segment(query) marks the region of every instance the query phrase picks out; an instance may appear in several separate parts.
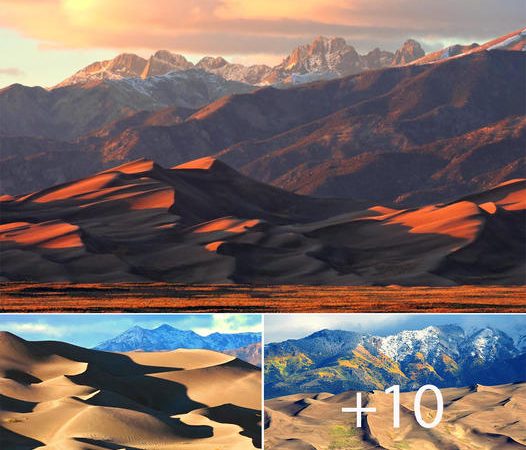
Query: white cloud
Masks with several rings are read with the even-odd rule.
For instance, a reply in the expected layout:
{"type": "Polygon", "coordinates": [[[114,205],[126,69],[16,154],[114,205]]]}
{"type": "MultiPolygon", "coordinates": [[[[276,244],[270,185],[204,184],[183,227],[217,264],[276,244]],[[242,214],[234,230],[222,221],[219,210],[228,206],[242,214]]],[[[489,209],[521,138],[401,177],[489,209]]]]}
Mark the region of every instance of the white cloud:
{"type": "Polygon", "coordinates": [[[258,332],[262,332],[262,327],[261,320],[259,315],[231,314],[224,313],[220,314],[214,314],[211,326],[210,327],[194,328],[195,332],[202,335],[208,335],[215,332],[224,333],[258,332]]]}
{"type": "Polygon", "coordinates": [[[24,76],[24,72],[20,69],[15,67],[7,67],[3,68],[0,68],[0,75],[3,75],[11,77],[20,77],[24,76]]]}
{"type": "Polygon", "coordinates": [[[55,326],[42,322],[26,322],[22,323],[13,322],[7,323],[1,326],[6,330],[15,333],[26,333],[38,335],[43,338],[46,337],[51,337],[55,338],[64,336],[67,331],[66,327],[55,326]]]}
{"type": "Polygon", "coordinates": [[[153,50],[165,48],[188,53],[238,54],[243,55],[259,53],[275,55],[290,51],[294,43],[304,42],[320,34],[347,37],[353,44],[362,45],[369,50],[378,45],[395,49],[408,37],[434,41],[457,36],[464,42],[473,38],[484,40],[520,28],[523,24],[524,0],[506,0],[506,8],[497,0],[396,0],[287,0],[153,0],[149,2],[133,2],[133,8],[128,0],[25,0],[3,1],[0,26],[15,30],[49,48],[109,48],[113,49],[146,48],[153,50]]]}
{"type": "Polygon", "coordinates": [[[310,334],[323,329],[337,329],[360,332],[370,332],[375,329],[396,325],[406,320],[407,316],[395,314],[281,314],[277,315],[270,315],[265,317],[265,343],[277,342],[289,339],[294,339],[304,337],[310,334]]]}

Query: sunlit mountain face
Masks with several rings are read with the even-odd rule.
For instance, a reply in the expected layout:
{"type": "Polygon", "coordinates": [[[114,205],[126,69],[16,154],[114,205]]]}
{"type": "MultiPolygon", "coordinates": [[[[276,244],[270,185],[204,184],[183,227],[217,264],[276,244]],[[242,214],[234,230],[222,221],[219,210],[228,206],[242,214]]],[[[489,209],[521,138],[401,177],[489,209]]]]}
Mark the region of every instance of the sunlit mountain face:
{"type": "MultiPolygon", "coordinates": [[[[482,34],[480,18],[459,4],[453,16],[439,4],[423,16],[419,8],[404,8],[403,15],[389,3],[374,11],[367,5],[352,1],[352,14],[331,3],[316,0],[300,5],[252,2],[250,7],[229,1],[190,8],[180,2],[153,2],[128,12],[119,1],[110,7],[102,2],[33,2],[25,20],[20,22],[20,2],[6,4],[2,14],[9,29],[69,54],[67,49],[101,49],[97,56],[74,65],[53,82],[29,88],[8,57],[0,76],[18,73],[21,77],[0,90],[0,167],[2,280],[33,282],[161,282],[289,285],[386,286],[522,285],[525,281],[524,152],[526,141],[525,31],[509,8],[496,8],[500,15],[498,27],[488,19],[482,34]],[[37,18],[48,17],[47,23],[27,28],[37,18]],[[162,40],[150,30],[164,30],[162,40]]],[[[41,64],[21,51],[17,60],[41,64]]]]}
{"type": "Polygon", "coordinates": [[[396,383],[405,391],[415,390],[425,384],[433,384],[440,387],[450,387],[480,384],[501,384],[524,380],[526,376],[525,362],[526,354],[506,333],[494,328],[483,328],[467,334],[460,326],[431,326],[418,330],[406,330],[393,335],[383,337],[338,330],[323,330],[301,339],[268,344],[265,348],[265,396],[269,398],[298,393],[317,392],[327,392],[335,394],[348,390],[383,390],[396,383]]]}
{"type": "MultiPolygon", "coordinates": [[[[285,89],[261,88],[195,68],[173,71],[163,75],[91,81],[51,90],[13,85],[0,93],[2,169],[1,191],[12,195],[43,189],[58,183],[84,177],[130,160],[149,158],[167,167],[200,157],[214,155],[245,174],[257,179],[297,193],[329,197],[350,197],[386,205],[417,206],[428,203],[445,202],[525,175],[522,155],[525,139],[523,72],[526,68],[525,52],[494,45],[423,64],[417,61],[285,89]]],[[[308,46],[298,56],[307,58],[300,67],[315,67],[308,46]]],[[[329,50],[342,49],[323,40],[329,50]]],[[[209,67],[222,63],[208,61],[209,67]]]]}

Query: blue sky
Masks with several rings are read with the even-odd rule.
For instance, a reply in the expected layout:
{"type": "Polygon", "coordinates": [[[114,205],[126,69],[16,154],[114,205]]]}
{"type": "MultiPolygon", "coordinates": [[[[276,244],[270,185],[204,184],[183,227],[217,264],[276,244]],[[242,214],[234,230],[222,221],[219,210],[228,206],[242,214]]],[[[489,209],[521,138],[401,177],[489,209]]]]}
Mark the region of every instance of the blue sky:
{"type": "Polygon", "coordinates": [[[239,314],[1,314],[0,319],[0,330],[11,332],[27,340],[59,340],[89,348],[93,347],[105,340],[114,337],[133,326],[138,325],[144,328],[155,328],[163,324],[168,324],[176,328],[187,330],[192,330],[202,335],[207,335],[214,332],[233,333],[250,331],[255,332],[262,332],[261,315],[239,314]]]}
{"type": "Polygon", "coordinates": [[[301,338],[321,329],[333,329],[346,330],[377,335],[387,335],[401,331],[419,329],[432,325],[458,324],[467,331],[487,326],[491,326],[507,333],[515,339],[520,336],[526,335],[526,315],[514,314],[390,314],[294,314],[266,315],[265,320],[265,343],[280,342],[289,339],[301,338]]]}

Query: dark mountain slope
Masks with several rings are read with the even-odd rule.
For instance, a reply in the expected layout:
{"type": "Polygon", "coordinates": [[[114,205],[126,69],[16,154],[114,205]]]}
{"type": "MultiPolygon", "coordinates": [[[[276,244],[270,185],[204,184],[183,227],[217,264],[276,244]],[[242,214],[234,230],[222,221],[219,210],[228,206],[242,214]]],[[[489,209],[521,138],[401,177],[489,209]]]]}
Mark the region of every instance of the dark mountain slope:
{"type": "Polygon", "coordinates": [[[139,326],[135,326],[114,337],[99,344],[93,349],[98,350],[117,352],[140,351],[154,352],[159,351],[169,351],[181,348],[192,349],[207,349],[222,352],[229,350],[235,350],[252,344],[261,342],[261,337],[260,333],[249,332],[243,333],[213,333],[207,336],[202,336],[191,330],[183,330],[175,328],[167,324],[165,324],[153,329],[146,329],[139,326]]]}
{"type": "Polygon", "coordinates": [[[0,90],[0,114],[2,118],[0,125],[0,136],[23,136],[40,137],[61,140],[72,140],[105,126],[110,122],[124,118],[140,111],[155,111],[170,107],[197,109],[226,95],[253,91],[253,87],[243,83],[226,80],[218,76],[198,70],[193,69],[144,79],[138,78],[126,78],[114,80],[96,80],[64,87],[58,87],[48,90],[38,87],[28,87],[16,84],[0,90]]]}
{"type": "MultiPolygon", "coordinates": [[[[252,177],[298,193],[360,198],[386,204],[393,202],[409,206],[451,200],[475,191],[482,190],[509,179],[526,176],[524,149],[526,145],[526,89],[523,75],[526,70],[525,52],[491,51],[477,53],[432,64],[397,67],[367,72],[341,79],[314,83],[284,90],[265,88],[250,94],[225,97],[185,118],[186,112],[168,111],[149,122],[147,115],[141,119],[119,122],[80,141],[77,146],[79,154],[91,150],[89,169],[101,170],[119,162],[145,157],[154,159],[164,165],[175,165],[194,158],[212,154],[252,177]]],[[[64,181],[71,172],[75,176],[88,175],[78,168],[76,153],[54,155],[54,149],[15,161],[27,176],[16,182],[10,178],[20,172],[13,161],[3,162],[7,176],[4,182],[7,193],[21,193],[51,185],[48,180],[64,181]]]]}
{"type": "Polygon", "coordinates": [[[335,394],[351,389],[371,390],[376,389],[382,390],[394,384],[399,384],[402,390],[416,389],[425,384],[431,383],[439,387],[446,387],[481,384],[498,384],[522,381],[526,375],[526,369],[523,363],[526,355],[517,348],[512,338],[502,331],[487,327],[468,334],[457,325],[433,326],[418,330],[405,330],[389,336],[376,336],[342,330],[322,330],[300,339],[268,344],[265,348],[265,394],[267,398],[304,392],[329,392],[335,394]]]}

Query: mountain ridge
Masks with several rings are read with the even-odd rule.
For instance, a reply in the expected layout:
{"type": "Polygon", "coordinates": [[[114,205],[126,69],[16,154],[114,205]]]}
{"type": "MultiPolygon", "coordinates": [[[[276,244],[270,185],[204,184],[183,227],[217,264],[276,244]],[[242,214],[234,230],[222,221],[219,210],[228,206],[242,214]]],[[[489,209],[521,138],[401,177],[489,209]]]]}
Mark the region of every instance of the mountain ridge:
{"type": "Polygon", "coordinates": [[[490,40],[480,45],[475,43],[465,45],[457,44],[452,45],[435,52],[430,53],[426,55],[411,61],[411,64],[425,64],[443,61],[485,51],[499,50],[518,51],[526,51],[526,28],[523,28],[490,40]]]}
{"type": "Polygon", "coordinates": [[[500,384],[522,380],[526,374],[523,364],[526,360],[526,355],[505,332],[491,327],[484,327],[470,334],[457,325],[431,326],[417,330],[404,330],[388,336],[380,336],[340,330],[322,330],[302,338],[267,344],[265,348],[265,381],[268,398],[300,392],[326,392],[337,393],[350,389],[384,389],[393,384],[399,384],[403,390],[413,390],[424,384],[434,384],[440,387],[451,387],[469,384],[500,384]]]}
{"type": "Polygon", "coordinates": [[[22,136],[71,141],[105,126],[118,119],[124,119],[135,113],[146,111],[158,111],[167,107],[198,109],[226,95],[249,92],[255,88],[244,83],[226,80],[216,75],[192,68],[184,71],[177,71],[142,79],[138,77],[113,78],[87,81],[86,83],[74,84],[49,90],[27,87],[17,84],[6,87],[0,91],[0,113],[3,119],[0,125],[0,135],[9,137],[22,136]]]}
{"type": "Polygon", "coordinates": [[[95,62],[81,69],[54,87],[64,87],[75,84],[104,79],[141,78],[163,75],[169,72],[196,68],[221,76],[227,80],[236,81],[254,85],[287,84],[297,82],[301,79],[293,76],[313,75],[305,81],[310,81],[348,75],[368,69],[385,67],[391,65],[409,63],[425,54],[419,43],[409,38],[395,53],[384,51],[377,48],[365,54],[361,55],[341,37],[332,37],[318,36],[308,43],[294,48],[280,63],[273,67],[263,64],[255,64],[248,66],[229,62],[221,56],[205,56],[194,64],[183,55],[166,50],[159,50],[146,59],[137,55],[124,53],[109,60],[95,62]]]}
{"type": "Polygon", "coordinates": [[[522,98],[526,95],[522,74],[526,68],[526,53],[495,51],[475,54],[434,65],[403,66],[367,72],[338,80],[326,81],[284,90],[262,88],[252,93],[225,97],[197,111],[175,109],[118,122],[73,144],[54,144],[29,156],[36,142],[15,143],[12,138],[4,147],[0,168],[3,174],[0,190],[11,195],[31,191],[141,157],[146,157],[170,166],[203,156],[215,155],[245,174],[294,192],[319,196],[346,196],[386,204],[395,203],[406,206],[448,201],[509,179],[526,177],[526,168],[522,150],[526,142],[526,111],[522,98]]]}
{"type": "Polygon", "coordinates": [[[150,352],[175,350],[179,348],[192,349],[202,349],[218,351],[236,350],[261,341],[261,333],[252,332],[230,333],[220,333],[216,332],[205,336],[199,334],[191,330],[184,330],[176,328],[167,324],[163,324],[153,329],[144,328],[137,325],[126,330],[120,334],[97,345],[93,349],[116,352],[141,351],[150,352]]]}
{"type": "MultiPolygon", "coordinates": [[[[504,181],[526,176],[526,168],[522,150],[526,143],[526,128],[523,74],[526,69],[525,52],[494,50],[478,52],[432,64],[411,64],[369,71],[343,78],[284,89],[262,88],[251,93],[224,97],[197,110],[184,106],[163,106],[162,111],[130,111],[125,100],[136,79],[110,80],[87,91],[73,87],[58,89],[71,92],[76,101],[86,100],[85,112],[63,110],[61,114],[50,114],[47,97],[52,94],[42,89],[30,90],[29,98],[36,96],[29,111],[22,99],[27,93],[23,86],[14,87],[15,101],[4,91],[3,133],[12,126],[11,134],[47,134],[47,138],[19,139],[0,136],[2,177],[0,191],[13,195],[36,190],[143,156],[171,166],[202,156],[215,155],[247,175],[297,193],[321,196],[344,196],[365,199],[386,205],[392,203],[411,207],[428,203],[445,202],[504,181]],[[95,130],[69,144],[56,138],[64,134],[64,123],[54,123],[62,115],[75,125],[66,127],[70,137],[85,131],[88,125],[95,130]],[[110,102],[101,114],[89,105],[110,102]],[[78,112],[86,115],[81,121],[78,112]],[[104,86],[112,86],[107,93],[104,86]]],[[[157,100],[140,95],[147,105],[157,100]]],[[[208,97],[208,88],[203,88],[202,104],[208,97]]],[[[206,74],[192,70],[174,73],[179,76],[188,72],[206,74]]]]}

